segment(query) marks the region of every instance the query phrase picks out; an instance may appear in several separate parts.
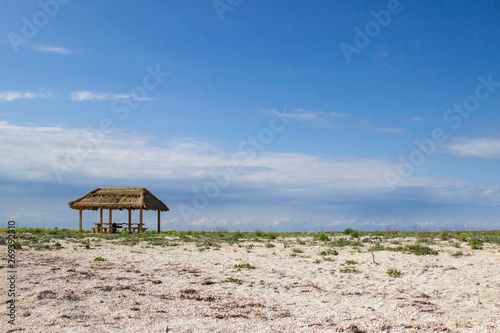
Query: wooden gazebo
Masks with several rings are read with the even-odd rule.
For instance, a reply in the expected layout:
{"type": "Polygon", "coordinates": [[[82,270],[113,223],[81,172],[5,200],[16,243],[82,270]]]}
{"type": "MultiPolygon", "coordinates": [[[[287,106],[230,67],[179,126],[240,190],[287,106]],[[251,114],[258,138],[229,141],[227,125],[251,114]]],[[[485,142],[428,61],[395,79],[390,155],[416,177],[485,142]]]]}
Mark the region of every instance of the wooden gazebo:
{"type": "Polygon", "coordinates": [[[108,187],[104,188],[98,188],[88,193],[84,196],[68,203],[71,209],[79,210],[79,232],[82,233],[82,210],[100,210],[100,222],[96,224],[92,229],[102,233],[103,231],[111,233],[120,227],[128,228],[129,232],[137,230],[140,234],[144,230],[143,225],[143,210],[154,210],[158,211],[157,230],[159,234],[161,225],[160,216],[160,211],[169,211],[168,207],[145,188],[125,187],[108,187]],[[128,210],[128,223],[113,223],[112,218],[112,210],[128,210]],[[131,218],[131,210],[139,210],[140,214],[139,223],[132,223],[131,218]],[[103,223],[103,209],[109,209],[109,224],[107,228],[103,223]]]}

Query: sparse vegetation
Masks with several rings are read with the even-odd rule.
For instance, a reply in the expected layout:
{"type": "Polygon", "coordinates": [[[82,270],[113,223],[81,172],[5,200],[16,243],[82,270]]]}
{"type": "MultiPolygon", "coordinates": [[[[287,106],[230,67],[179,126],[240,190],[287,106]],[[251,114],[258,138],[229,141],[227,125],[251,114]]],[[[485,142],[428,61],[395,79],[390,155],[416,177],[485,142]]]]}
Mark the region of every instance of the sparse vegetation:
{"type": "Polygon", "coordinates": [[[349,273],[358,274],[362,272],[360,271],[355,268],[347,268],[343,269],[340,269],[340,272],[343,273],[349,273]]]}
{"type": "Polygon", "coordinates": [[[410,253],[417,255],[438,255],[439,252],[430,248],[426,246],[424,246],[418,243],[417,243],[413,245],[404,246],[403,252],[410,253]]]}
{"type": "Polygon", "coordinates": [[[476,239],[472,240],[467,244],[473,249],[480,250],[484,249],[483,248],[484,243],[480,240],[476,239]]]}
{"type": "Polygon", "coordinates": [[[108,259],[99,256],[99,257],[94,258],[93,262],[94,261],[105,261],[108,259]]]}
{"type": "Polygon", "coordinates": [[[231,283],[242,284],[243,282],[242,280],[233,278],[226,278],[228,279],[221,280],[220,283],[231,283]]]}
{"type": "MultiPolygon", "coordinates": [[[[184,231],[166,230],[159,233],[149,230],[140,234],[119,233],[115,234],[93,234],[87,229],[81,234],[76,230],[65,229],[20,228],[16,229],[16,241],[11,247],[17,250],[46,250],[63,249],[61,240],[82,247],[91,245],[97,248],[102,240],[108,240],[121,245],[133,246],[143,244],[154,246],[177,246],[182,243],[195,243],[201,251],[212,249],[217,249],[224,243],[231,245],[236,244],[250,251],[261,242],[265,248],[273,248],[280,242],[285,249],[293,244],[298,246],[292,249],[292,254],[302,253],[299,245],[314,245],[318,241],[329,247],[350,247],[358,251],[364,249],[368,251],[388,251],[419,255],[436,255],[440,253],[428,245],[460,247],[466,244],[475,250],[481,250],[488,244],[500,244],[500,231],[462,232],[445,230],[433,232],[398,232],[394,231],[376,232],[362,232],[349,228],[342,233],[325,231],[319,232],[267,232],[259,230],[252,232],[229,232],[221,229],[216,231],[184,231]],[[407,244],[413,240],[414,244],[407,244]]],[[[7,236],[7,228],[0,229],[0,244],[6,244],[7,236]]],[[[318,253],[322,256],[338,255],[337,251],[331,248],[318,253]]],[[[457,250],[453,256],[458,257],[464,254],[457,250]]]]}
{"type": "Polygon", "coordinates": [[[405,274],[394,268],[386,271],[386,274],[391,277],[396,278],[402,277],[405,274]]]}
{"type": "Polygon", "coordinates": [[[234,267],[235,268],[253,269],[255,268],[254,266],[248,263],[243,263],[245,264],[235,264],[234,267]]]}
{"type": "Polygon", "coordinates": [[[332,249],[328,249],[328,250],[323,251],[318,254],[322,256],[333,255],[337,255],[339,254],[338,251],[332,249]]]}

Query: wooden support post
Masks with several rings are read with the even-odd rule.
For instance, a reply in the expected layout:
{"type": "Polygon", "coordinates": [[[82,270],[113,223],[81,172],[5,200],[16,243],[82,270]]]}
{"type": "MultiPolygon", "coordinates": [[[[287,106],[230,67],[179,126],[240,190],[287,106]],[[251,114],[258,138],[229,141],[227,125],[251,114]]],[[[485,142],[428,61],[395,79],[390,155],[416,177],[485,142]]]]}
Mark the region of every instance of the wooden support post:
{"type": "Polygon", "coordinates": [[[160,210],[158,210],[157,226],[157,232],[160,233],[161,222],[160,221],[160,210]]]}
{"type": "Polygon", "coordinates": [[[103,231],[103,208],[100,208],[100,224],[98,229],[98,233],[102,233],[103,231]]]}
{"type": "Polygon", "coordinates": [[[82,233],[82,211],[80,208],[79,213],[79,233],[82,233]]]}
{"type": "Polygon", "coordinates": [[[110,233],[111,235],[112,231],[112,209],[109,209],[109,224],[108,233],[110,233]]]}
{"type": "Polygon", "coordinates": [[[132,228],[131,221],[131,210],[129,207],[128,212],[128,229],[130,233],[131,231],[131,226],[132,228]]]}
{"type": "Polygon", "coordinates": [[[144,208],[140,207],[140,217],[139,226],[138,231],[139,229],[139,233],[142,233],[143,216],[143,209],[144,208]]]}

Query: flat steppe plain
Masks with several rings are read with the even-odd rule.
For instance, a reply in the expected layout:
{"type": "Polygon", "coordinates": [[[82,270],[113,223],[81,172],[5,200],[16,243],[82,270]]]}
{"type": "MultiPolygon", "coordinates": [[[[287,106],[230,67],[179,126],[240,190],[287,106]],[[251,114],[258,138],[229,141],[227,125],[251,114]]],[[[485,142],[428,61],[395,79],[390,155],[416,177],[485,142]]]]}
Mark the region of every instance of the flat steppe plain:
{"type": "MultiPolygon", "coordinates": [[[[234,243],[210,241],[181,241],[175,236],[162,234],[153,240],[142,239],[87,236],[79,239],[51,239],[44,248],[24,245],[16,251],[17,267],[17,301],[16,326],[8,325],[6,311],[7,283],[2,283],[0,301],[3,305],[0,331],[45,332],[168,332],[205,332],[500,332],[500,244],[484,243],[481,249],[474,249],[467,243],[456,239],[444,240],[431,238],[422,243],[420,238],[406,236],[387,239],[380,237],[319,236],[315,233],[292,237],[241,239],[234,243]],[[409,250],[415,243],[438,251],[438,254],[417,255],[409,250]],[[93,261],[97,258],[107,259],[103,261],[93,261]]],[[[2,277],[7,276],[7,261],[0,262],[2,277]]]]}

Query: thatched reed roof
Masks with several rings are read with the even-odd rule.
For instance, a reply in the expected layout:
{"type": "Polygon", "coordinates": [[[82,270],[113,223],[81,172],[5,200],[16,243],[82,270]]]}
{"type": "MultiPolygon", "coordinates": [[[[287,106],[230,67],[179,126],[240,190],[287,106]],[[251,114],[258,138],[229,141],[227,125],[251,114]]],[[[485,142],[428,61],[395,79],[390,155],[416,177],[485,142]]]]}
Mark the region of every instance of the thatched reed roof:
{"type": "Polygon", "coordinates": [[[98,188],[88,193],[84,196],[68,203],[71,209],[82,210],[97,210],[101,208],[106,209],[115,209],[119,210],[128,209],[140,209],[141,207],[145,210],[169,211],[169,209],[163,202],[158,199],[145,188],[135,188],[131,187],[127,188],[111,187],[105,188],[98,188]]]}

